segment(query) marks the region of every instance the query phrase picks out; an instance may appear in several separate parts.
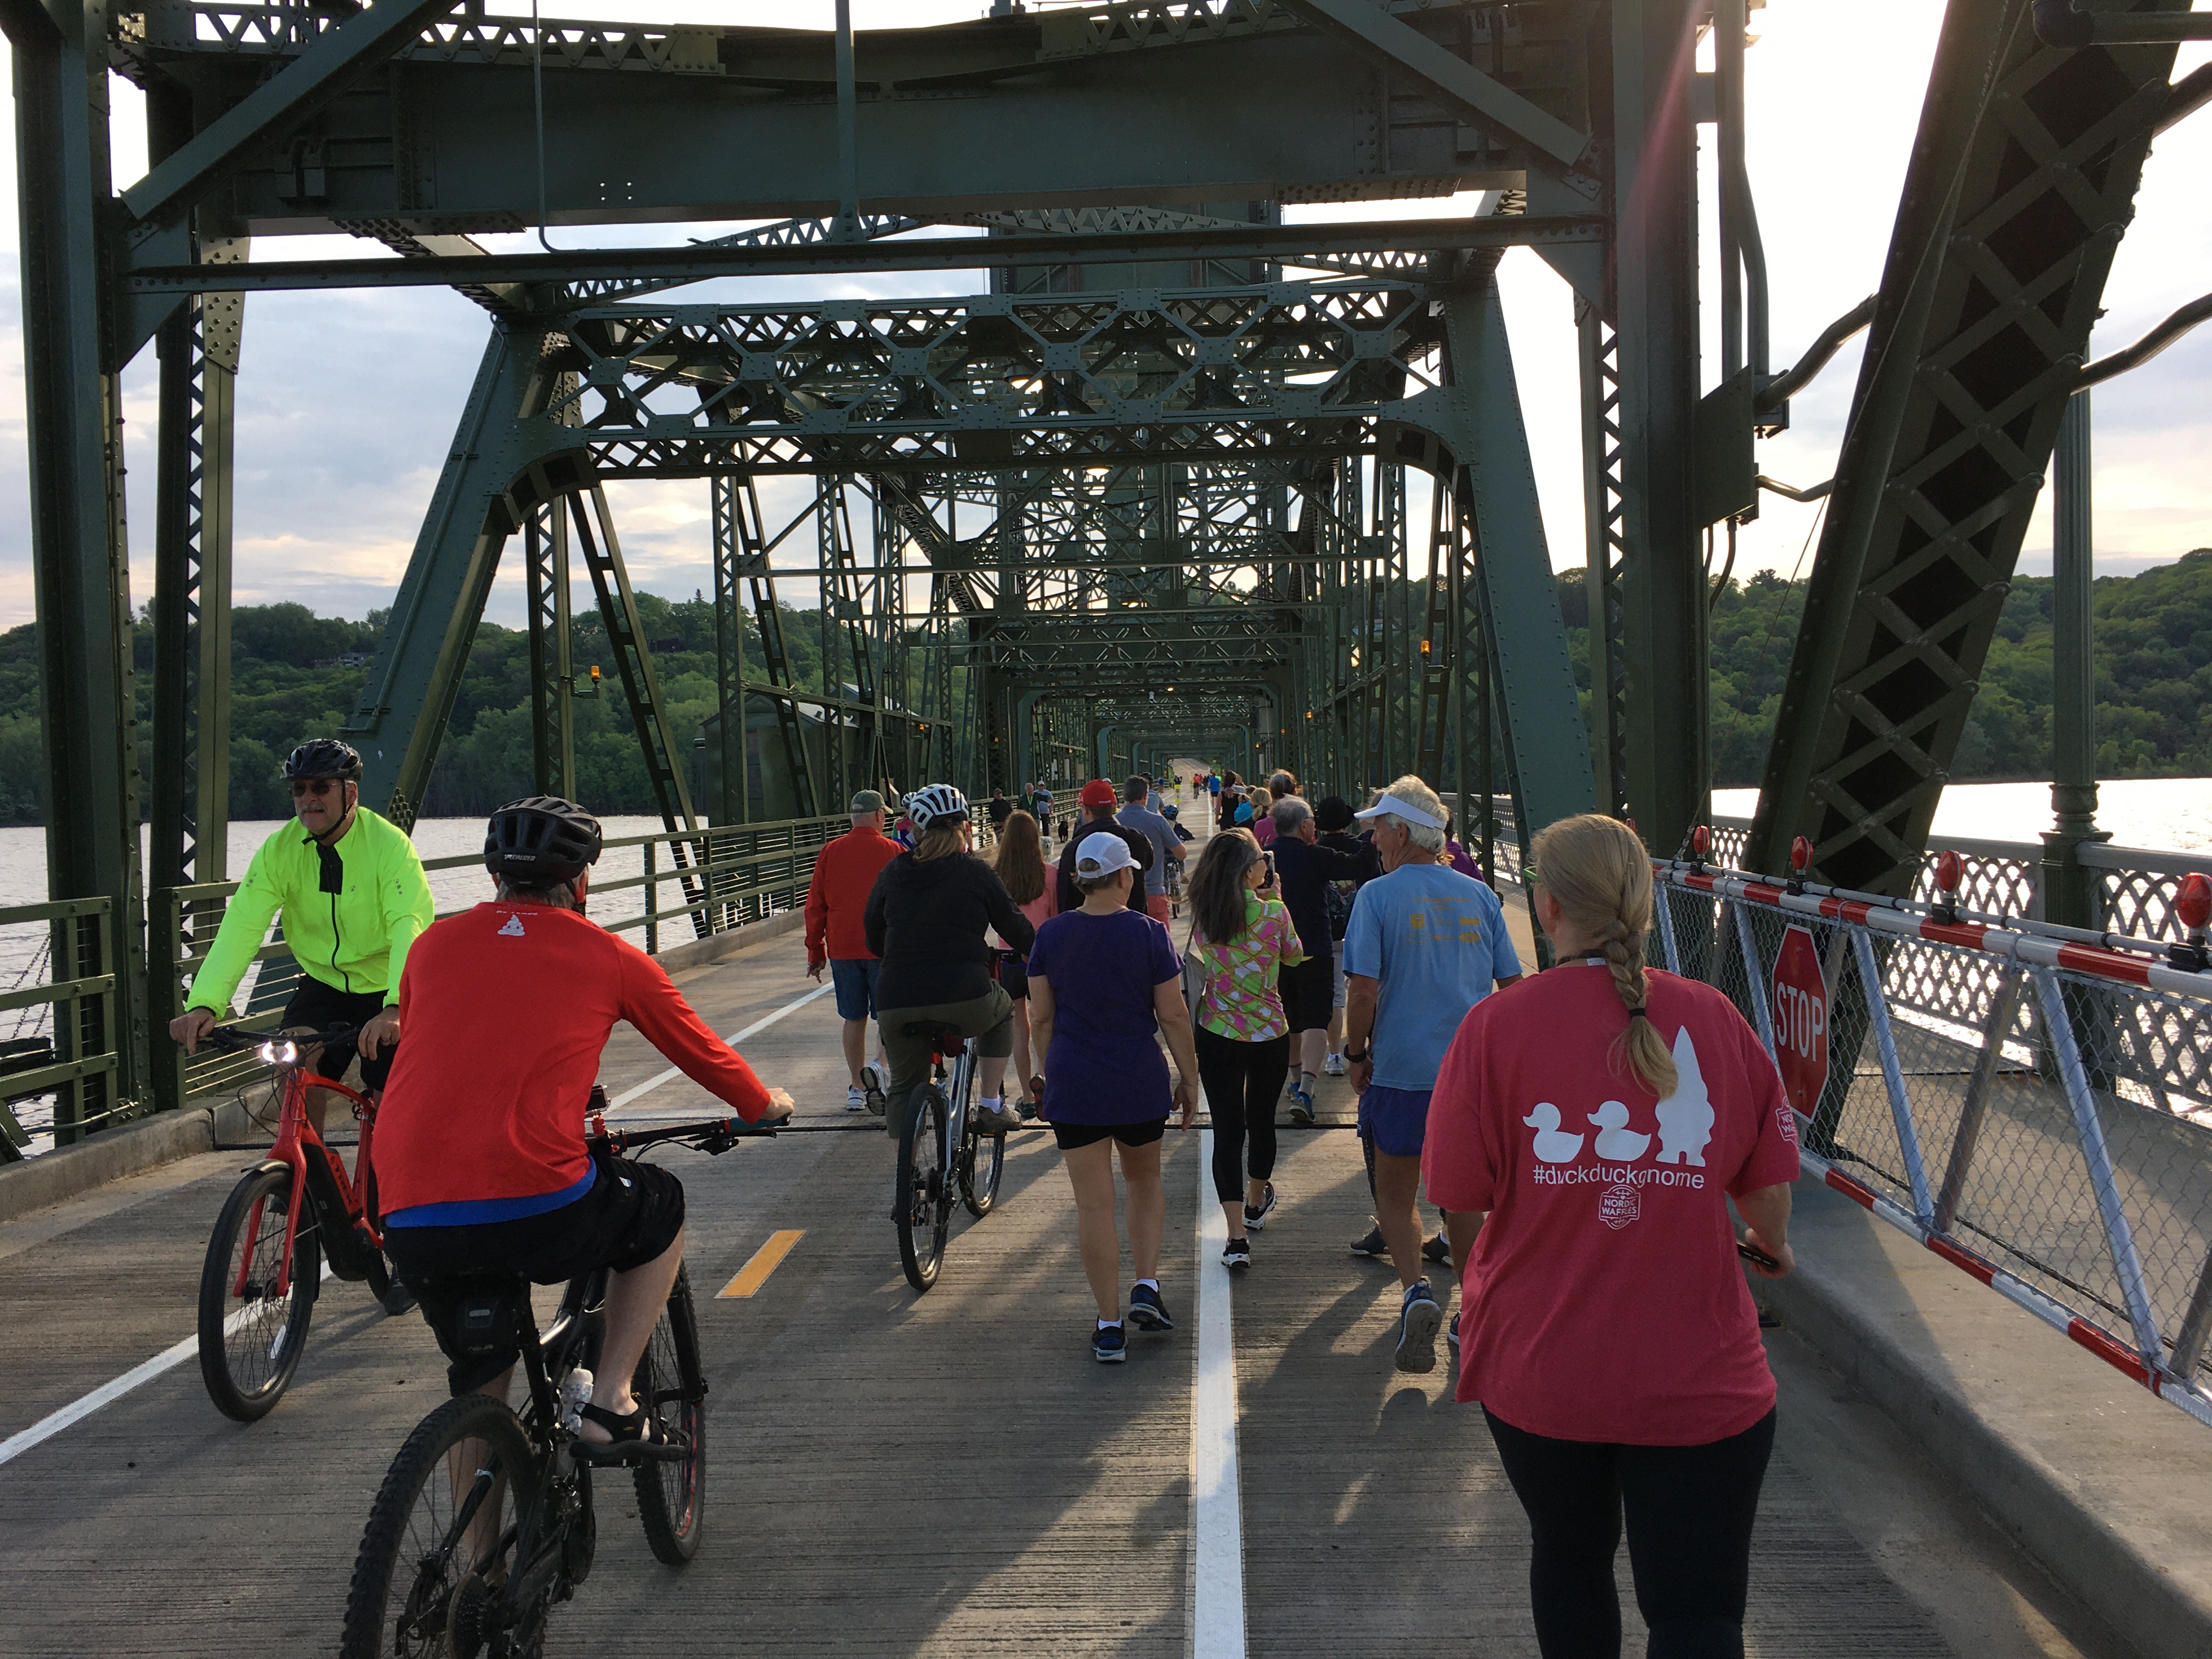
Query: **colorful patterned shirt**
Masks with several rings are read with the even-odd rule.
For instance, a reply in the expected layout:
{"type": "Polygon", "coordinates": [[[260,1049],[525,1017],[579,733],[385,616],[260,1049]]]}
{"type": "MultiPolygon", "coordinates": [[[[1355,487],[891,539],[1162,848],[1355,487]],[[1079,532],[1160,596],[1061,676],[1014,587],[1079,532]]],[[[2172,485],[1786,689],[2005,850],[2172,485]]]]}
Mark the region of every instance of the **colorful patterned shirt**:
{"type": "Polygon", "coordinates": [[[1246,925],[1239,938],[1224,945],[1200,941],[1194,932],[1193,948],[1208,975],[1198,1012],[1198,1023],[1208,1030],[1237,1041],[1261,1042],[1288,1035],[1288,1024],[1278,989],[1279,969],[1304,962],[1304,951],[1283,902],[1247,891],[1246,925]]]}

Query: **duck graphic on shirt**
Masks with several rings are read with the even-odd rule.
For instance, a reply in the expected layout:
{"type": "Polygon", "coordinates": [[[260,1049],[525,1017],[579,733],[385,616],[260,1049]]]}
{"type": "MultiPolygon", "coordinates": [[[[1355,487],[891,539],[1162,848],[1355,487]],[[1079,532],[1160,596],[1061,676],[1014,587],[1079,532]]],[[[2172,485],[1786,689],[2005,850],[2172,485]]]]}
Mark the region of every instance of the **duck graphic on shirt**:
{"type": "Polygon", "coordinates": [[[1559,1109],[1551,1103],[1540,1103],[1534,1107],[1531,1115],[1522,1120],[1523,1125],[1537,1130],[1533,1145],[1536,1157],[1546,1163],[1564,1164],[1574,1162],[1580,1155],[1585,1136],[1562,1132],[1559,1109]]]}
{"type": "Polygon", "coordinates": [[[1692,1042],[1686,1026],[1677,1030],[1672,1050],[1679,1077],[1674,1091],[1657,1103],[1656,1109],[1662,1146],[1657,1157],[1658,1163],[1705,1166],[1703,1151],[1711,1139],[1716,1119],[1692,1042]]]}
{"type": "Polygon", "coordinates": [[[1627,1129],[1631,1112],[1626,1103],[1608,1099],[1587,1120],[1600,1129],[1594,1149],[1598,1158],[1605,1162],[1630,1163],[1642,1157],[1650,1144],[1651,1136],[1627,1129]]]}

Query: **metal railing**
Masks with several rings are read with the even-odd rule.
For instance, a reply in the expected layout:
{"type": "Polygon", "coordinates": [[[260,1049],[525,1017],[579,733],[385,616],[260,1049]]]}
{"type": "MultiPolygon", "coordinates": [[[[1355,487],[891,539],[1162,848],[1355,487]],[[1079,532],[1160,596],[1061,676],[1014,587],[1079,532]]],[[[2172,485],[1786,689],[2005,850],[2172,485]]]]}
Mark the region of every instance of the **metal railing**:
{"type": "Polygon", "coordinates": [[[15,1106],[52,1092],[54,1144],[65,1146],[129,1114],[111,1104],[111,1079],[118,1066],[113,1013],[114,946],[111,901],[100,897],[57,901],[0,908],[0,927],[47,923],[50,932],[47,983],[22,985],[0,994],[0,1012],[50,1009],[50,1033],[0,1042],[0,1163],[19,1160],[32,1135],[15,1115],[15,1106]]]}
{"type": "MultiPolygon", "coordinates": [[[[802,905],[819,848],[850,827],[848,817],[805,818],[609,839],[592,872],[589,900],[592,918],[613,933],[632,934],[647,954],[756,923],[802,905]]],[[[184,988],[208,954],[235,881],[155,889],[149,896],[149,975],[161,976],[181,1007],[184,988]]],[[[260,1073],[252,1056],[205,1052],[187,1060],[158,1030],[154,1035],[155,1095],[167,1106],[211,1091],[227,1091],[260,1073]]],[[[247,982],[244,1024],[272,1024],[301,976],[278,932],[254,954],[260,969],[247,982]]],[[[463,854],[423,860],[442,917],[460,913],[490,895],[480,854],[463,854]]]]}
{"type": "MultiPolygon", "coordinates": [[[[2087,840],[2075,847],[2076,860],[2094,872],[2100,927],[2114,933],[2167,941],[2181,940],[2185,931],[2173,907],[2182,882],[2189,873],[2212,874],[2212,855],[2133,848],[2087,840]]],[[[2043,915],[2044,848],[2040,843],[2002,842],[1932,836],[1923,854],[1913,896],[1925,902],[1935,902],[1936,864],[1946,852],[1957,852],[1966,870],[1960,896],[1970,908],[1990,914],[2033,918],[2043,915]]],[[[1712,821],[1712,856],[1731,868],[1741,861],[1751,825],[1749,819],[1717,817],[1712,821]]]]}
{"type": "Polygon", "coordinates": [[[1663,860],[1653,865],[1661,893],[1658,961],[1724,990],[1744,1011],[1771,1053],[1808,1023],[1782,1021],[1782,1010],[1802,1008],[1808,961],[1819,964],[1826,1080],[1798,1121],[1808,1164],[1825,1180],[2196,1418],[2212,1425],[2212,975],[2160,940],[2096,934],[1982,914],[1963,891],[1955,905],[1887,899],[1663,860]],[[1797,929],[1787,988],[1775,995],[1784,939],[1797,929]]]}

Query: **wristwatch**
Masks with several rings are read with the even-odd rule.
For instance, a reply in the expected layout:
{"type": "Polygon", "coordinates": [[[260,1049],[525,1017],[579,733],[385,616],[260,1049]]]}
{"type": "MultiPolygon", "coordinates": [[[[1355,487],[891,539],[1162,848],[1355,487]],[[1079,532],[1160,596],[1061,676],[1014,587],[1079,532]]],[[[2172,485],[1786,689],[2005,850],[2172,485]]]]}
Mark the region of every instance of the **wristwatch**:
{"type": "Polygon", "coordinates": [[[1363,1048],[1355,1054],[1348,1046],[1342,1052],[1341,1057],[1348,1063],[1364,1063],[1368,1060],[1371,1052],[1371,1048],[1363,1048]]]}

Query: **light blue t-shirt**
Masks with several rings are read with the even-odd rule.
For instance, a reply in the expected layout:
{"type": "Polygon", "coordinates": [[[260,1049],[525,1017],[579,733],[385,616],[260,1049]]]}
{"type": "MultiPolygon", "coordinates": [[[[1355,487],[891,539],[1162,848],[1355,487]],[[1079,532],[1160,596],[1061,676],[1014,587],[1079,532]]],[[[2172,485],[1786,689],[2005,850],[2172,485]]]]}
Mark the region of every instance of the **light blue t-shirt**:
{"type": "Polygon", "coordinates": [[[1442,864],[1411,863],[1362,885],[1356,894],[1342,948],[1345,972],[1379,980],[1377,1010],[1370,1041],[1376,1085],[1420,1092],[1432,1089],[1446,1051],[1470,1007],[1492,990],[1497,980],[1522,971],[1507,930],[1501,903],[1492,889],[1442,864]]]}

